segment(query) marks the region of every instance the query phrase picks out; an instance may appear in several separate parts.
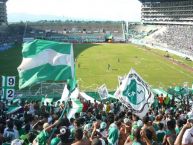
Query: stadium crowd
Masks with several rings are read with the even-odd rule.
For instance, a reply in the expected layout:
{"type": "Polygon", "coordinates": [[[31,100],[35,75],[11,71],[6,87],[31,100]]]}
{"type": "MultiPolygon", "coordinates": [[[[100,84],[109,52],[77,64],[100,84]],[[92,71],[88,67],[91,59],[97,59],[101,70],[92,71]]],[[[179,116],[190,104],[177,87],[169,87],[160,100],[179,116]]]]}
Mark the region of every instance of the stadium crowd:
{"type": "Polygon", "coordinates": [[[193,144],[192,132],[193,128],[193,110],[187,105],[178,103],[162,96],[157,95],[146,117],[140,118],[131,112],[133,111],[126,109],[119,101],[109,102],[105,105],[96,101],[92,103],[81,98],[79,98],[83,105],[83,109],[81,113],[76,113],[73,118],[68,119],[65,114],[68,112],[68,109],[64,109],[66,104],[67,108],[71,108],[72,101],[70,99],[67,103],[54,103],[43,105],[45,104],[38,101],[26,102],[23,101],[19,102],[22,107],[22,109],[11,115],[5,114],[6,106],[2,101],[0,104],[1,113],[0,124],[0,144],[5,145],[71,145],[135,145],[184,145],[193,144]],[[64,116],[60,114],[65,110],[64,116]]]}
{"type": "Polygon", "coordinates": [[[159,33],[159,34],[154,36],[155,43],[163,44],[167,44],[167,46],[169,49],[173,49],[179,52],[193,56],[193,26],[183,26],[173,25],[169,25],[167,26],[166,27],[166,31],[162,32],[164,33],[159,33]]]}

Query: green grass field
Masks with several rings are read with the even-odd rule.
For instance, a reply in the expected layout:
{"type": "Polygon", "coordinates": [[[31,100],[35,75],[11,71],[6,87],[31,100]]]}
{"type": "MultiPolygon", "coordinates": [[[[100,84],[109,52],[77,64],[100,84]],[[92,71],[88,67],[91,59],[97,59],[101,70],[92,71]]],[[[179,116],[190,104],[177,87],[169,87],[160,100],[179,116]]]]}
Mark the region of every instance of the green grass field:
{"type": "MultiPolygon", "coordinates": [[[[153,87],[161,87],[166,88],[170,86],[177,85],[183,85],[184,82],[189,82],[191,85],[193,81],[193,72],[189,71],[184,68],[169,61],[164,57],[165,52],[158,50],[146,49],[139,46],[134,45],[130,44],[85,44],[81,45],[74,45],[75,54],[77,61],[77,77],[82,90],[94,90],[98,87],[104,83],[107,85],[110,90],[115,90],[118,84],[117,76],[126,74],[129,72],[130,68],[134,68],[144,79],[147,82],[153,87]],[[108,70],[108,64],[112,67],[108,70]],[[120,62],[117,62],[119,58],[120,62]]],[[[175,59],[186,64],[190,67],[193,67],[193,62],[186,61],[178,56],[170,55],[175,59]]]]}
{"type": "MultiPolygon", "coordinates": [[[[90,90],[94,91],[101,85],[105,83],[110,90],[115,90],[118,84],[117,77],[127,74],[129,72],[130,68],[134,68],[144,79],[147,82],[154,88],[159,87],[167,88],[167,87],[175,85],[181,85],[185,82],[189,82],[191,85],[193,81],[193,72],[183,67],[173,63],[164,57],[165,52],[158,50],[146,49],[142,47],[136,45],[128,44],[74,44],[74,52],[76,60],[76,65],[77,81],[78,79],[81,90],[90,90]],[[108,64],[110,64],[110,68],[108,71],[108,64]]],[[[16,75],[18,81],[18,74],[16,69],[19,65],[22,59],[21,54],[21,47],[17,45],[17,48],[13,48],[4,52],[0,52],[0,75],[16,75]]],[[[193,68],[193,62],[187,61],[177,56],[171,55],[171,57],[193,68]]]]}

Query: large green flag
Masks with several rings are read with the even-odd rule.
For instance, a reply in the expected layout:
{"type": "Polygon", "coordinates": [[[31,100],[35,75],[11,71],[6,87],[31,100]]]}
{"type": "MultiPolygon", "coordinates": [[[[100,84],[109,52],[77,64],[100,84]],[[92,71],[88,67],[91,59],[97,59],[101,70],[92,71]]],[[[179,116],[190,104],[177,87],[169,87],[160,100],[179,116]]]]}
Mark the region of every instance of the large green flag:
{"type": "Polygon", "coordinates": [[[51,41],[41,40],[35,40],[33,41],[28,43],[24,43],[22,52],[23,58],[22,62],[18,68],[19,76],[20,77],[19,84],[19,88],[21,89],[31,85],[35,83],[46,81],[60,81],[69,79],[73,78],[74,74],[74,65],[73,48],[72,44],[68,43],[63,43],[51,41]]]}

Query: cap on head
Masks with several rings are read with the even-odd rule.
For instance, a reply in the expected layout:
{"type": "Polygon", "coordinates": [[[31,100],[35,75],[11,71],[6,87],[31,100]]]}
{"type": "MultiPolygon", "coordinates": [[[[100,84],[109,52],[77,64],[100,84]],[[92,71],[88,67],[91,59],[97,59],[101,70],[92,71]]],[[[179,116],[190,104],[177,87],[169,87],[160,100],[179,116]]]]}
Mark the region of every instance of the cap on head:
{"type": "Polygon", "coordinates": [[[48,123],[44,123],[43,125],[43,129],[45,129],[50,125],[48,123]]]}

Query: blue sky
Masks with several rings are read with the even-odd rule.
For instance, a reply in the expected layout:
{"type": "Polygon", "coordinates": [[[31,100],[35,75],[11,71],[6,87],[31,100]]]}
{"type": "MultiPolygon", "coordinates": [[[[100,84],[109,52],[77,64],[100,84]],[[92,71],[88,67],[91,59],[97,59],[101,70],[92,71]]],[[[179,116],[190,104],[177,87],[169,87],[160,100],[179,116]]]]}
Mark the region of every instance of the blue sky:
{"type": "Polygon", "coordinates": [[[115,20],[136,21],[140,21],[140,13],[141,5],[139,1],[137,0],[8,0],[7,5],[8,21],[10,22],[21,21],[27,21],[44,20],[59,19],[63,20],[67,19],[82,20],[112,20],[117,21],[115,20]]]}

